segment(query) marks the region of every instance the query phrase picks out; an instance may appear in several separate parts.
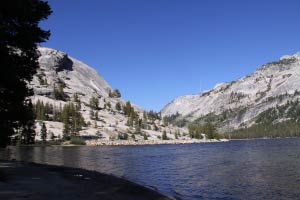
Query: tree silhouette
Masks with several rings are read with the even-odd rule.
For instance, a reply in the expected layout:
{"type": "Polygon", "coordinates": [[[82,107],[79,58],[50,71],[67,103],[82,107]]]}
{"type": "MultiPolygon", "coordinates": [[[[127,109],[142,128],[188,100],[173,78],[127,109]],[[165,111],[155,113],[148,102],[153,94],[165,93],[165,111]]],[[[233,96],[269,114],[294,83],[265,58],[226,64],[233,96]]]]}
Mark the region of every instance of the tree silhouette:
{"type": "Polygon", "coordinates": [[[41,128],[41,140],[44,142],[42,143],[46,143],[47,135],[47,129],[45,124],[43,121],[41,128]]]}
{"type": "Polygon", "coordinates": [[[47,2],[44,2],[40,0],[10,0],[2,3],[0,9],[0,88],[0,146],[5,147],[9,140],[10,136],[19,132],[24,138],[25,143],[32,143],[32,135],[29,136],[25,134],[33,134],[32,129],[34,116],[32,113],[32,105],[28,97],[28,96],[32,95],[32,90],[28,88],[27,83],[30,82],[38,67],[36,45],[47,40],[50,35],[49,31],[42,30],[38,25],[39,21],[46,19],[51,14],[51,10],[47,2]]]}

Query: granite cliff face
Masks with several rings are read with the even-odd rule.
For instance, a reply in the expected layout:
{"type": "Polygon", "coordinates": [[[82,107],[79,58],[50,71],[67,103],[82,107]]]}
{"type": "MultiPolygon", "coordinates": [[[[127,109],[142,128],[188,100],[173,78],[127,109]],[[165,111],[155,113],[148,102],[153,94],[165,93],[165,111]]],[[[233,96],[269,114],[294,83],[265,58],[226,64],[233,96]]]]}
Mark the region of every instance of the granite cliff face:
{"type": "Polygon", "coordinates": [[[194,95],[189,95],[180,97],[174,100],[163,108],[161,112],[163,116],[173,115],[177,113],[180,115],[176,118],[178,119],[190,121],[198,120],[217,121],[219,129],[225,131],[235,129],[246,126],[251,126],[258,115],[269,108],[286,104],[289,101],[294,101],[300,97],[300,67],[300,54],[296,53],[295,55],[283,56],[280,60],[263,65],[253,73],[249,75],[228,83],[221,83],[216,85],[213,89],[194,95]]]}
{"type": "Polygon", "coordinates": [[[52,49],[43,47],[39,47],[38,50],[40,54],[39,58],[39,62],[40,68],[32,83],[35,95],[40,95],[52,93],[54,84],[56,84],[62,79],[67,86],[65,89],[65,93],[69,96],[76,93],[80,94],[82,96],[82,100],[87,103],[89,99],[92,95],[100,96],[104,97],[108,97],[109,93],[112,88],[108,84],[94,69],[83,63],[73,58],[62,52],[52,49]],[[47,80],[47,84],[41,84],[40,78],[47,80]]]}
{"type": "MultiPolygon", "coordinates": [[[[105,140],[117,139],[119,134],[128,134],[130,140],[133,134],[138,132],[135,136],[135,140],[144,140],[146,134],[148,140],[158,140],[164,130],[166,131],[169,138],[175,138],[174,133],[179,131],[181,134],[180,138],[186,138],[182,134],[186,132],[186,129],[163,125],[162,120],[150,120],[150,118],[144,119],[144,110],[135,105],[131,104],[135,112],[139,119],[143,119],[143,125],[140,130],[136,130],[136,122],[133,122],[131,126],[128,125],[129,116],[125,114],[122,108],[127,104],[121,97],[111,96],[110,94],[113,90],[109,84],[92,68],[60,51],[44,47],[38,47],[39,59],[38,59],[40,67],[29,86],[33,89],[34,94],[31,98],[34,105],[36,105],[38,101],[44,104],[50,104],[56,107],[60,108],[69,103],[74,102],[73,98],[74,94],[78,95],[80,102],[80,112],[87,124],[78,134],[82,136],[92,136],[101,135],[100,139],[105,140]],[[89,106],[91,97],[98,99],[99,103],[99,110],[97,110],[98,117],[94,120],[91,116],[91,112],[97,112],[89,106]],[[63,85],[63,91],[64,99],[59,99],[55,98],[55,88],[58,88],[63,85]],[[116,109],[116,104],[121,104],[121,109],[116,109]]],[[[63,137],[63,123],[55,120],[43,120],[46,124],[48,131],[59,137],[63,137]]],[[[40,139],[40,131],[41,125],[38,120],[36,127],[37,139],[40,139]]],[[[49,134],[48,139],[51,139],[49,134]]]]}

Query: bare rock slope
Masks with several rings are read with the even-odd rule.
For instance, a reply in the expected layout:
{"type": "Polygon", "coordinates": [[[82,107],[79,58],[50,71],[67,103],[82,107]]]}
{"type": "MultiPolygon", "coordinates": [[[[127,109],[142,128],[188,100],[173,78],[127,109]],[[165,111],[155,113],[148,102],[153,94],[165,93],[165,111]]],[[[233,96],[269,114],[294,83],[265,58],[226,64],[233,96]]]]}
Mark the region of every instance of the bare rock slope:
{"type": "MultiPolygon", "coordinates": [[[[128,139],[141,140],[147,139],[152,140],[158,140],[164,130],[167,132],[168,138],[174,139],[174,132],[181,132],[180,138],[184,138],[183,134],[187,131],[183,128],[179,128],[171,126],[162,126],[162,120],[155,120],[145,117],[144,110],[132,104],[131,105],[137,115],[136,119],[140,119],[139,128],[136,121],[128,125],[129,116],[124,113],[123,108],[127,103],[119,96],[112,96],[110,95],[113,90],[109,84],[91,67],[69,56],[65,53],[54,49],[43,47],[38,47],[39,57],[39,63],[40,67],[32,82],[28,85],[35,91],[31,101],[36,105],[38,101],[44,104],[49,104],[58,108],[63,108],[63,106],[73,101],[74,93],[78,96],[80,103],[80,112],[86,124],[78,133],[82,136],[99,136],[103,140],[117,139],[119,134],[128,134],[128,139]],[[89,104],[92,97],[99,101],[99,110],[93,110],[89,104]],[[63,87],[63,98],[59,99],[55,98],[55,88],[63,87]],[[97,113],[97,119],[91,117],[91,112],[97,113]],[[116,109],[116,104],[121,105],[121,109],[116,109]]],[[[47,129],[56,137],[63,137],[63,132],[64,126],[62,122],[52,119],[50,120],[43,120],[46,124],[47,129]]],[[[37,122],[37,139],[40,139],[41,120],[37,122]]],[[[48,115],[50,119],[53,113],[48,115]]],[[[50,133],[47,138],[50,139],[50,133]]]]}
{"type": "Polygon", "coordinates": [[[222,130],[230,130],[253,124],[255,118],[261,113],[269,108],[286,104],[289,101],[294,101],[299,98],[300,80],[300,54],[297,53],[293,55],[283,56],[280,60],[263,65],[253,73],[237,80],[227,83],[221,83],[216,85],[213,89],[194,95],[189,95],[180,97],[174,100],[163,108],[161,112],[163,116],[173,115],[177,113],[181,116],[179,118],[191,121],[204,119],[219,118],[219,128],[222,130]]]}

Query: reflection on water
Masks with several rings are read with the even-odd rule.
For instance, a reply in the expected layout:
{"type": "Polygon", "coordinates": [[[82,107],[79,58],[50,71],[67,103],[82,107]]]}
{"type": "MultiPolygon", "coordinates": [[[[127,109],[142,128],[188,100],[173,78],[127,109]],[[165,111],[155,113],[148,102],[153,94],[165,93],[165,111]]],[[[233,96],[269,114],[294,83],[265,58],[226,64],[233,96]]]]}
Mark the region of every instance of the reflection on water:
{"type": "Polygon", "coordinates": [[[0,157],[5,158],[42,163],[84,168],[116,175],[139,183],[145,185],[154,187],[165,193],[185,199],[189,200],[204,199],[299,199],[300,195],[299,184],[300,186],[300,139],[281,139],[277,140],[266,140],[234,141],[226,143],[202,144],[176,145],[138,146],[107,147],[28,147],[16,148],[12,147],[5,151],[0,151],[0,157]]]}

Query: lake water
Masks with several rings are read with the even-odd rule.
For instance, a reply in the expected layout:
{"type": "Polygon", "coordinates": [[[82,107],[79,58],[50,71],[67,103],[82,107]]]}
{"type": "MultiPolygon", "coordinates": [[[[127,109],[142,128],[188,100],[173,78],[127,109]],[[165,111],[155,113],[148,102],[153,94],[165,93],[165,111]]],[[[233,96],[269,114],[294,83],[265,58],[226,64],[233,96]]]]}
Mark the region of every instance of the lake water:
{"type": "Polygon", "coordinates": [[[13,148],[1,153],[2,158],[7,157],[19,160],[83,168],[116,175],[149,187],[156,188],[163,193],[186,200],[213,199],[225,199],[229,200],[240,199],[286,199],[300,199],[300,139],[272,139],[266,140],[233,141],[222,143],[176,145],[136,146],[90,147],[53,147],[13,148]]]}

